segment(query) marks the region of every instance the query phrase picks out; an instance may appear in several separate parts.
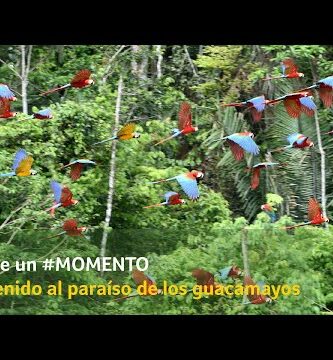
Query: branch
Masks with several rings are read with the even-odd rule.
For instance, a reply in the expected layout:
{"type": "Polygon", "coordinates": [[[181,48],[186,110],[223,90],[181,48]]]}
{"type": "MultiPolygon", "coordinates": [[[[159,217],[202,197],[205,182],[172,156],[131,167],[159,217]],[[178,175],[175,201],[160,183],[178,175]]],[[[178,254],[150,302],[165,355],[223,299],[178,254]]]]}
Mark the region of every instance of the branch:
{"type": "Polygon", "coordinates": [[[20,74],[13,68],[0,58],[0,62],[9,67],[9,69],[13,71],[17,77],[18,76],[22,81],[22,78],[20,74]]]}
{"type": "Polygon", "coordinates": [[[184,45],[184,47],[185,53],[187,57],[189,62],[194,76],[198,77],[198,75],[196,71],[195,67],[189,53],[186,45],[184,45]]]}
{"type": "Polygon", "coordinates": [[[109,60],[108,64],[105,70],[105,75],[104,75],[102,80],[102,84],[105,84],[107,80],[111,73],[110,71],[111,67],[111,66],[113,62],[121,51],[128,45],[121,45],[120,47],[115,53],[109,60]]]}

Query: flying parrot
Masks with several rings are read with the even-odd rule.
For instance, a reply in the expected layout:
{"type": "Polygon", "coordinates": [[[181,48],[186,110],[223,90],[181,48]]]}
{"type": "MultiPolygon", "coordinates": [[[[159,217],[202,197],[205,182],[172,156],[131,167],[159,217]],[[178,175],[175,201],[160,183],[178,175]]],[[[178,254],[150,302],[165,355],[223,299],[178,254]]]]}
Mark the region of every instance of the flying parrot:
{"type": "Polygon", "coordinates": [[[244,107],[248,108],[251,112],[253,120],[256,123],[260,121],[262,117],[263,112],[268,101],[267,99],[266,101],[264,95],[262,95],[240,103],[235,103],[225,104],[221,105],[224,106],[231,107],[229,106],[239,107],[244,107]]]}
{"type": "Polygon", "coordinates": [[[173,129],[172,131],[172,135],[162,140],[155,144],[153,145],[156,146],[165,142],[171,139],[181,135],[186,135],[198,131],[198,127],[197,126],[193,126],[192,122],[191,105],[187,102],[182,102],[180,106],[180,109],[178,115],[178,128],[173,129]]]}
{"type": "Polygon", "coordinates": [[[47,108],[34,113],[30,116],[29,117],[24,119],[20,119],[19,121],[24,121],[34,119],[44,120],[47,119],[52,119],[53,117],[52,112],[51,110],[47,108]]]}
{"type": "Polygon", "coordinates": [[[24,177],[34,175],[38,174],[36,173],[38,172],[32,169],[31,168],[34,160],[33,159],[24,149],[19,149],[16,154],[14,158],[12,169],[13,171],[9,173],[0,174],[0,177],[6,177],[15,176],[24,177]]]}
{"type": "Polygon", "coordinates": [[[0,98],[0,118],[8,119],[11,118],[15,117],[17,114],[17,112],[12,112],[11,109],[10,100],[9,100],[5,98],[0,98]]]}
{"type": "Polygon", "coordinates": [[[198,186],[197,181],[198,181],[204,177],[204,173],[200,171],[195,170],[191,170],[193,171],[183,174],[170,178],[166,179],[162,179],[158,181],[150,182],[153,184],[175,180],[179,183],[183,190],[186,194],[191,200],[196,200],[198,199],[200,195],[198,186]]]}
{"type": "Polygon", "coordinates": [[[76,220],[72,219],[69,219],[65,221],[63,225],[63,229],[66,234],[70,236],[83,236],[83,234],[87,229],[87,227],[78,227],[78,224],[76,220]]]}
{"type": "Polygon", "coordinates": [[[62,167],[61,169],[69,167],[71,168],[70,175],[71,179],[74,181],[78,180],[81,176],[81,174],[84,169],[94,165],[96,165],[97,164],[93,161],[84,159],[77,159],[79,160],[74,160],[72,161],[68,164],[62,167]]]}
{"type": "Polygon", "coordinates": [[[271,77],[264,79],[264,81],[268,80],[284,78],[297,78],[304,77],[304,73],[302,73],[298,72],[298,68],[296,64],[294,63],[293,59],[292,59],[289,58],[282,61],[281,64],[282,75],[273,77],[271,77]]]}
{"type": "Polygon", "coordinates": [[[253,139],[254,135],[252,132],[244,131],[246,132],[236,133],[215,141],[225,140],[227,141],[230,147],[235,159],[238,161],[242,160],[244,156],[244,150],[249,153],[253,155],[258,155],[260,151],[259,147],[257,145],[254,141],[253,139]]]}
{"type": "Polygon", "coordinates": [[[333,135],[333,130],[330,131],[322,134],[327,135],[331,135],[329,136],[333,135]]]}
{"type": "Polygon", "coordinates": [[[94,84],[94,80],[90,78],[91,74],[90,70],[84,69],[85,70],[80,70],[73,78],[70,83],[67,84],[47,91],[40,94],[40,96],[42,96],[63,90],[70,87],[77,88],[83,88],[88,87],[94,84]]]}
{"type": "Polygon", "coordinates": [[[242,276],[243,273],[241,269],[234,265],[233,266],[229,266],[220,270],[217,272],[218,276],[221,280],[225,280],[229,277],[233,278],[237,278],[241,276],[242,276]]]}
{"type": "Polygon", "coordinates": [[[176,205],[185,203],[185,200],[181,199],[180,195],[178,193],[171,191],[164,194],[165,200],[164,202],[148,206],[143,207],[145,208],[149,208],[163,206],[176,205]]]}
{"type": "Polygon", "coordinates": [[[126,123],[117,133],[117,135],[109,138],[100,142],[94,143],[93,146],[96,145],[100,144],[113,140],[129,140],[133,138],[139,138],[141,135],[137,132],[135,132],[136,124],[134,123],[126,123]]]}
{"type": "Polygon", "coordinates": [[[282,101],[288,114],[293,118],[298,118],[302,112],[309,116],[313,116],[316,109],[316,105],[312,99],[313,98],[310,91],[301,91],[299,92],[292,93],[283,96],[274,100],[269,100],[266,104],[275,104],[282,101]]]}
{"type": "Polygon", "coordinates": [[[267,162],[262,162],[264,163],[259,163],[253,166],[250,170],[252,172],[251,181],[251,188],[252,190],[256,189],[259,185],[260,181],[260,173],[261,169],[266,169],[270,167],[274,167],[275,165],[279,165],[279,163],[267,162]]]}
{"type": "Polygon", "coordinates": [[[270,218],[272,223],[273,223],[277,220],[276,215],[276,214],[273,208],[270,204],[266,203],[266,204],[261,205],[261,210],[263,210],[270,218]]]}
{"type": "Polygon", "coordinates": [[[244,291],[247,291],[247,296],[251,304],[258,304],[271,303],[272,299],[271,298],[260,293],[262,290],[259,285],[255,284],[255,283],[250,276],[244,276],[244,291]]]}
{"type": "Polygon", "coordinates": [[[51,212],[51,216],[54,216],[55,209],[56,209],[62,206],[63,207],[69,207],[69,206],[78,204],[78,200],[73,199],[73,195],[69,188],[66,186],[64,186],[53,180],[51,182],[51,188],[54,194],[54,198],[55,200],[54,205],[46,210],[51,212]]]}
{"type": "MultiPolygon", "coordinates": [[[[132,272],[132,278],[135,283],[137,287],[146,283],[147,289],[148,291],[149,286],[154,285],[156,285],[156,281],[149,275],[148,275],[143,272],[136,269],[135,268],[132,272]]],[[[139,296],[136,290],[133,294],[119,298],[115,299],[114,301],[118,301],[139,296]]],[[[156,295],[160,294],[162,294],[162,289],[157,289],[157,293],[156,295]]],[[[155,296],[155,295],[151,294],[147,294],[146,296],[155,296]]],[[[140,295],[140,296],[144,296],[142,295],[140,295]]]]}
{"type": "Polygon", "coordinates": [[[16,101],[17,99],[11,89],[6,84],[0,83],[0,99],[5,99],[11,101],[16,101]]]}
{"type": "Polygon", "coordinates": [[[302,134],[298,133],[292,133],[294,134],[290,134],[287,138],[288,143],[289,141],[289,145],[270,151],[272,152],[283,151],[288,149],[295,148],[299,149],[310,148],[314,146],[314,143],[306,136],[302,134]]]}
{"type": "Polygon", "coordinates": [[[202,269],[198,268],[199,269],[194,269],[192,272],[192,276],[196,279],[197,285],[206,286],[210,288],[213,287],[214,290],[219,284],[215,282],[214,276],[213,274],[202,269]]]}
{"type": "Polygon", "coordinates": [[[319,96],[323,103],[324,107],[328,108],[332,106],[333,100],[333,76],[329,76],[316,82],[317,83],[307,88],[301,90],[301,91],[305,90],[304,91],[316,88],[318,90],[319,96]]]}
{"type": "Polygon", "coordinates": [[[323,212],[321,207],[317,200],[314,198],[310,198],[308,204],[308,222],[286,227],[285,229],[291,229],[302,226],[309,225],[320,225],[326,222],[329,222],[329,219],[323,215],[323,212]]]}

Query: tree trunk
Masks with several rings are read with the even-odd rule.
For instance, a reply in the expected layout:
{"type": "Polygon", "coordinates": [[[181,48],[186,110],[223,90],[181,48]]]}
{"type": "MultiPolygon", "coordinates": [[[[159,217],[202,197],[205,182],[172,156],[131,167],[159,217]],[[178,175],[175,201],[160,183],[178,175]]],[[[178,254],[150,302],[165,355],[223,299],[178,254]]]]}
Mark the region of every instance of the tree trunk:
{"type": "Polygon", "coordinates": [[[132,52],[132,59],[131,64],[132,74],[138,76],[138,64],[136,59],[137,53],[140,49],[141,48],[137,45],[133,45],[131,46],[132,52]]]}
{"type": "Polygon", "coordinates": [[[188,51],[188,49],[186,45],[184,45],[184,48],[186,56],[189,62],[194,76],[198,77],[198,75],[192,60],[188,51]]]}
{"type": "Polygon", "coordinates": [[[30,70],[31,59],[32,51],[32,45],[29,45],[27,54],[26,51],[26,45],[20,45],[21,55],[21,83],[22,105],[22,111],[24,114],[28,114],[28,101],[27,96],[28,98],[27,90],[29,81],[28,78],[30,70]]]}
{"type": "MultiPolygon", "coordinates": [[[[111,149],[110,167],[109,178],[109,187],[106,212],[105,221],[101,243],[100,256],[104,257],[106,252],[106,248],[108,236],[108,232],[112,214],[112,208],[114,189],[114,185],[116,170],[116,149],[117,141],[113,141],[111,149]]],[[[118,90],[116,103],[115,116],[115,127],[114,134],[116,134],[119,124],[121,100],[123,89],[123,79],[121,74],[120,76],[118,86],[118,90]]],[[[100,273],[103,275],[103,272],[100,273]]]]}
{"type": "MultiPolygon", "coordinates": [[[[244,228],[242,231],[242,250],[243,264],[244,276],[250,276],[250,271],[248,259],[248,229],[244,228]]],[[[244,291],[243,302],[246,302],[247,297],[245,293],[244,291]]]]}
{"type": "Polygon", "coordinates": [[[163,58],[162,54],[161,45],[156,45],[157,58],[157,77],[158,79],[162,77],[162,69],[161,69],[163,58]]]}
{"type": "MultiPolygon", "coordinates": [[[[317,136],[318,150],[320,154],[321,162],[321,203],[323,214],[326,218],[326,173],[325,156],[325,152],[322,145],[321,133],[320,128],[318,114],[316,110],[314,116],[315,119],[315,123],[317,136]]],[[[325,227],[327,228],[327,223],[325,223],[325,227]]]]}

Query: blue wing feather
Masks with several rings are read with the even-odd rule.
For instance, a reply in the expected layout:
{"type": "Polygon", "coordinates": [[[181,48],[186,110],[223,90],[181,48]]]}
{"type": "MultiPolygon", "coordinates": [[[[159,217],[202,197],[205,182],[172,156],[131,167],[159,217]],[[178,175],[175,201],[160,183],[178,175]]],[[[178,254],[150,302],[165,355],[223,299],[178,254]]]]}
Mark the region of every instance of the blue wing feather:
{"type": "Polygon", "coordinates": [[[28,156],[27,152],[23,149],[19,149],[16,154],[13,163],[13,167],[11,168],[15,171],[23,159],[24,159],[28,156]]]}
{"type": "Polygon", "coordinates": [[[10,90],[8,86],[4,84],[0,84],[0,98],[4,98],[9,99],[15,96],[15,94],[10,90]]]}
{"type": "Polygon", "coordinates": [[[167,202],[168,202],[170,197],[174,195],[178,195],[176,194],[178,193],[171,191],[169,192],[168,192],[164,194],[165,200],[167,202]]]}
{"type": "Polygon", "coordinates": [[[333,76],[328,76],[330,77],[327,77],[318,81],[318,83],[321,83],[328,86],[333,87],[333,76]]]}
{"type": "Polygon", "coordinates": [[[307,108],[311,110],[315,110],[317,108],[315,103],[314,102],[311,97],[302,97],[299,99],[301,104],[307,108]]]}
{"type": "Polygon", "coordinates": [[[281,70],[283,75],[285,75],[286,66],[282,63],[281,66],[281,70]]]}
{"type": "Polygon", "coordinates": [[[229,273],[232,268],[232,266],[228,266],[228,267],[222,269],[218,271],[218,275],[221,280],[224,280],[228,278],[229,273]]]}
{"type": "Polygon", "coordinates": [[[199,193],[198,185],[196,180],[187,178],[186,175],[183,174],[176,177],[176,178],[181,187],[188,197],[192,200],[194,200],[198,198],[200,194],[199,193]]]}
{"type": "MultiPolygon", "coordinates": [[[[287,138],[287,142],[288,141],[290,145],[294,144],[295,142],[300,140],[302,135],[303,134],[297,133],[292,133],[294,134],[290,134],[287,138]]],[[[304,140],[303,138],[302,142],[304,140]]]]}
{"type": "Polygon", "coordinates": [[[260,151],[259,147],[257,145],[254,141],[250,136],[245,136],[238,133],[236,133],[226,137],[228,138],[228,139],[235,142],[236,143],[246,151],[254,155],[258,155],[260,151]]]}
{"type": "Polygon", "coordinates": [[[42,115],[40,116],[45,116],[50,117],[52,115],[52,111],[48,108],[46,109],[44,109],[37,112],[37,114],[42,115]]]}
{"type": "Polygon", "coordinates": [[[54,194],[55,201],[58,203],[60,203],[62,191],[62,186],[57,182],[53,180],[51,182],[51,188],[54,194]]]}
{"type": "Polygon", "coordinates": [[[259,112],[260,112],[264,111],[265,107],[265,97],[263,96],[260,96],[253,98],[247,101],[251,103],[252,103],[253,107],[259,112]]]}

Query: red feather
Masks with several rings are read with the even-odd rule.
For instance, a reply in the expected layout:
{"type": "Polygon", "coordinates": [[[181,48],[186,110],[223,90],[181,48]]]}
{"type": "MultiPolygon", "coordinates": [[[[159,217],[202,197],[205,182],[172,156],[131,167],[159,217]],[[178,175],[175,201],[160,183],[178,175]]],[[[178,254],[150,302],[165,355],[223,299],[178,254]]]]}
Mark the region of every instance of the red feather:
{"type": "Polygon", "coordinates": [[[91,74],[90,70],[85,69],[80,71],[79,71],[74,77],[71,82],[71,86],[76,87],[80,87],[82,84],[83,83],[90,78],[91,74]]]}
{"type": "Polygon", "coordinates": [[[309,199],[308,208],[308,217],[309,221],[312,221],[317,219],[317,218],[322,216],[322,210],[317,200],[313,198],[311,198],[309,199]]]}
{"type": "Polygon", "coordinates": [[[236,143],[231,140],[227,139],[227,141],[234,156],[234,157],[237,161],[241,161],[242,160],[244,156],[244,152],[242,148],[236,143]]]}
{"type": "Polygon", "coordinates": [[[73,181],[75,181],[79,179],[81,175],[84,165],[80,163],[76,163],[71,166],[70,176],[73,181]]]}
{"type": "Polygon", "coordinates": [[[293,59],[288,58],[281,62],[285,65],[285,75],[289,75],[297,72],[298,71],[298,67],[297,66],[294,62],[293,59]]]}
{"type": "Polygon", "coordinates": [[[251,189],[253,190],[255,189],[259,186],[260,178],[260,169],[261,168],[257,167],[253,169],[252,170],[251,185],[251,189]]]}
{"type": "Polygon", "coordinates": [[[322,101],[324,106],[327,108],[331,107],[333,102],[333,91],[331,87],[323,85],[320,85],[318,92],[319,92],[319,96],[322,101]]]}
{"type": "Polygon", "coordinates": [[[251,108],[251,112],[252,116],[254,122],[256,123],[260,121],[262,117],[262,112],[258,112],[255,108],[251,108]]]}
{"type": "Polygon", "coordinates": [[[179,120],[179,130],[183,130],[184,128],[192,126],[192,119],[191,110],[191,106],[189,103],[185,102],[183,102],[182,104],[181,102],[180,109],[178,114],[179,120]]]}
{"type": "Polygon", "coordinates": [[[299,117],[301,112],[301,108],[300,103],[298,99],[285,99],[283,102],[286,110],[290,117],[297,118],[299,117]]]}

